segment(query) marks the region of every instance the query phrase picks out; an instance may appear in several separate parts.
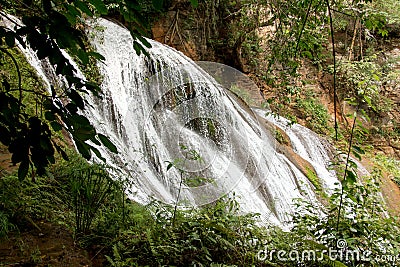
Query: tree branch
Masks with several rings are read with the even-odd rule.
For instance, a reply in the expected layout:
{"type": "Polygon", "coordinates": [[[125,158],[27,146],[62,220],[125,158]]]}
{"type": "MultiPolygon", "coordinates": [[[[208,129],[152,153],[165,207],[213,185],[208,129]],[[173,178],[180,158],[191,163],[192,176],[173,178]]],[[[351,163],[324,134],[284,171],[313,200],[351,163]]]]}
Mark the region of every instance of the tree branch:
{"type": "Polygon", "coordinates": [[[10,57],[14,64],[15,65],[18,77],[18,89],[19,93],[18,108],[18,113],[19,115],[20,111],[22,103],[22,97],[23,93],[22,86],[22,78],[20,70],[17,62],[13,55],[8,51],[4,48],[0,48],[0,52],[1,51],[10,57]]]}
{"type": "Polygon", "coordinates": [[[334,120],[335,136],[335,140],[338,141],[338,132],[337,113],[337,106],[336,77],[336,71],[337,73],[336,66],[336,53],[335,46],[334,31],[332,15],[331,9],[330,5],[329,0],[326,0],[328,11],[330,23],[331,38],[332,44],[333,65],[334,69],[333,78],[333,85],[334,105],[334,120]]]}

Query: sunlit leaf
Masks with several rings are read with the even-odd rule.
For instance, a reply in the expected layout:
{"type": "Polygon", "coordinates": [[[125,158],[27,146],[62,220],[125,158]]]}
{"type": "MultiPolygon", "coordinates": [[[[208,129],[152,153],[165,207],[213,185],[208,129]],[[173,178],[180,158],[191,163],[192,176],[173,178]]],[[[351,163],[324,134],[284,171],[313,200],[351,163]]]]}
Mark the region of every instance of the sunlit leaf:
{"type": "Polygon", "coordinates": [[[357,180],[356,175],[353,171],[350,170],[346,170],[346,179],[350,184],[354,184],[356,181],[357,180]]]}

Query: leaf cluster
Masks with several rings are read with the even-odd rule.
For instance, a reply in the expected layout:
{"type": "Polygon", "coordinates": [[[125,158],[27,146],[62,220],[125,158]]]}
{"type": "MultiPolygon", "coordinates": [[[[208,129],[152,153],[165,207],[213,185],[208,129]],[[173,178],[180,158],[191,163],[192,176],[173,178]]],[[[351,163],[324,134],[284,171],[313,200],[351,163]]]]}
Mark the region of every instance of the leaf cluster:
{"type": "Polygon", "coordinates": [[[92,58],[96,60],[104,60],[101,55],[88,49],[85,31],[85,23],[86,19],[118,12],[122,15],[125,21],[132,22],[132,34],[135,38],[134,47],[138,53],[145,51],[144,47],[150,47],[149,43],[143,38],[145,21],[140,14],[143,6],[158,5],[164,1],[154,1],[150,4],[145,1],[125,1],[73,0],[69,1],[53,0],[11,1],[2,0],[0,4],[4,10],[15,13],[20,19],[1,12],[0,17],[8,26],[0,26],[0,52],[2,57],[9,57],[12,61],[17,74],[11,77],[3,76],[1,83],[0,124],[1,142],[7,146],[12,155],[12,164],[19,164],[19,176],[21,180],[27,175],[29,167],[35,167],[38,174],[43,174],[50,163],[54,163],[54,156],[55,150],[66,156],[61,146],[52,140],[53,132],[60,132],[66,130],[71,136],[78,150],[86,159],[90,159],[93,152],[98,158],[102,158],[96,146],[104,145],[113,152],[117,152],[115,145],[104,135],[97,132],[88,119],[81,113],[87,106],[84,95],[92,94],[101,98],[101,91],[99,85],[78,76],[77,71],[64,51],[66,51],[84,67],[90,64],[92,58]],[[39,59],[54,67],[55,75],[63,77],[65,83],[52,81],[48,92],[21,83],[24,74],[20,72],[21,64],[10,51],[18,46],[24,49],[28,47],[34,51],[39,59]],[[38,112],[32,114],[23,102],[23,98],[29,91],[41,96],[36,102],[38,112]]]}

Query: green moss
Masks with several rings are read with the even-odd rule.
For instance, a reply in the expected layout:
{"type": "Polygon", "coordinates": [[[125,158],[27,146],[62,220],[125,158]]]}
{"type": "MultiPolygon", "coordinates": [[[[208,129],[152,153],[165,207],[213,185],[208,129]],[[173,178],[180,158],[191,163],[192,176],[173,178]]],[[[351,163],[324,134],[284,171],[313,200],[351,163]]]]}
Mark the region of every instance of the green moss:
{"type": "Polygon", "coordinates": [[[319,178],[315,172],[315,171],[311,169],[308,167],[306,167],[306,175],[309,181],[313,184],[317,191],[322,191],[322,186],[321,182],[319,178]]]}
{"type": "Polygon", "coordinates": [[[236,85],[233,85],[228,89],[234,93],[248,105],[250,106],[254,106],[255,104],[255,103],[248,91],[236,85]]]}
{"type": "Polygon", "coordinates": [[[297,99],[297,106],[303,117],[306,121],[308,127],[314,131],[319,133],[326,134],[331,130],[328,124],[329,116],[328,112],[325,106],[317,99],[312,91],[308,91],[305,93],[305,97],[297,99]]]}
{"type": "MultiPolygon", "coordinates": [[[[38,103],[43,103],[43,98],[48,94],[44,86],[44,82],[39,78],[36,71],[27,61],[25,57],[19,49],[16,48],[8,50],[11,56],[1,52],[0,59],[0,80],[10,82],[10,89],[15,98],[19,98],[19,93],[18,74],[17,67],[14,63],[11,57],[12,56],[17,63],[21,76],[21,90],[23,90],[22,99],[22,103],[25,108],[25,112],[30,115],[41,116],[41,105],[38,103]]],[[[7,90],[3,83],[0,87],[3,90],[7,90]]]]}

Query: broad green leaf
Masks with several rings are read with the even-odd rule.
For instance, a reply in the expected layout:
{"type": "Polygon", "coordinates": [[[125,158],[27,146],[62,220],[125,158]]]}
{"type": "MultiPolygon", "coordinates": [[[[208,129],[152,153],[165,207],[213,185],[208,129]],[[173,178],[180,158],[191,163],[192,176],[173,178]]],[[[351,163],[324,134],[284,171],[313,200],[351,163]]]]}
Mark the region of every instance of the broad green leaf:
{"type": "Polygon", "coordinates": [[[20,164],[19,168],[18,169],[18,178],[20,181],[24,180],[28,173],[29,169],[29,160],[25,159],[27,160],[23,160],[20,164]]]}
{"type": "Polygon", "coordinates": [[[362,159],[362,158],[359,153],[353,150],[353,154],[357,159],[361,161],[362,159]]]}
{"type": "Polygon", "coordinates": [[[98,134],[98,136],[103,145],[107,147],[110,151],[114,153],[118,153],[118,151],[116,147],[106,136],[102,134],[98,134]]]}
{"type": "Polygon", "coordinates": [[[354,145],[352,146],[354,150],[358,152],[360,154],[365,154],[365,151],[360,147],[356,145],[354,145]]]}
{"type": "Polygon", "coordinates": [[[85,116],[77,114],[75,114],[70,117],[74,125],[78,125],[82,127],[92,127],[89,121],[85,116]]]}
{"type": "Polygon", "coordinates": [[[152,0],[153,6],[157,11],[158,9],[158,11],[162,9],[163,5],[163,0],[152,0]]]}
{"type": "Polygon", "coordinates": [[[52,127],[53,129],[53,130],[57,132],[62,130],[62,125],[55,121],[54,121],[50,122],[51,129],[52,127]]]}
{"type": "Polygon", "coordinates": [[[90,127],[82,127],[75,130],[74,130],[73,134],[74,138],[75,138],[81,141],[86,141],[91,139],[94,138],[96,132],[95,131],[93,127],[89,126],[90,127]]]}
{"type": "Polygon", "coordinates": [[[6,44],[10,47],[14,47],[15,43],[15,34],[13,32],[7,31],[9,32],[6,32],[5,38],[6,44]]]}
{"type": "Polygon", "coordinates": [[[198,7],[198,0],[190,0],[191,4],[194,8],[198,7]]]}
{"type": "Polygon", "coordinates": [[[45,115],[46,120],[51,121],[57,120],[56,119],[55,114],[53,112],[47,111],[46,110],[45,115]]]}
{"type": "Polygon", "coordinates": [[[99,150],[96,148],[92,146],[90,146],[91,149],[95,154],[98,158],[104,162],[106,162],[106,159],[103,157],[102,156],[99,150]]]}
{"type": "Polygon", "coordinates": [[[364,99],[365,101],[368,105],[368,106],[372,108],[373,107],[372,102],[372,101],[371,97],[370,97],[366,95],[364,95],[364,99]]]}
{"type": "Polygon", "coordinates": [[[148,48],[151,48],[151,44],[147,41],[147,39],[142,36],[138,35],[137,37],[144,46],[148,48]]]}
{"type": "Polygon", "coordinates": [[[65,15],[68,21],[71,25],[75,25],[77,21],[77,18],[81,16],[81,12],[74,6],[72,5],[68,5],[67,8],[68,12],[65,13],[65,15]]]}
{"type": "Polygon", "coordinates": [[[102,0],[91,0],[91,2],[90,2],[96,9],[101,15],[106,15],[108,12],[108,10],[106,6],[102,0]]]}
{"type": "Polygon", "coordinates": [[[169,170],[174,166],[172,162],[167,162],[169,163],[167,167],[167,172],[169,170]]]}
{"type": "Polygon", "coordinates": [[[86,54],[88,54],[88,55],[93,57],[98,60],[103,60],[101,61],[105,60],[104,56],[99,53],[95,52],[90,52],[86,54]]]}
{"type": "Polygon", "coordinates": [[[91,157],[90,146],[83,142],[75,139],[75,143],[77,148],[79,152],[85,159],[90,160],[91,157]]]}
{"type": "Polygon", "coordinates": [[[90,142],[91,141],[95,144],[99,146],[101,146],[101,143],[97,140],[95,135],[94,135],[90,138],[90,142]]]}
{"type": "Polygon", "coordinates": [[[49,155],[47,157],[48,161],[52,164],[55,164],[55,159],[54,154],[49,155]]]}
{"type": "Polygon", "coordinates": [[[90,17],[94,16],[92,12],[84,2],[77,0],[74,3],[74,5],[84,13],[90,17]]]}
{"type": "Polygon", "coordinates": [[[76,114],[78,110],[77,106],[73,103],[68,103],[65,107],[69,112],[75,115],[76,114]]]}
{"type": "Polygon", "coordinates": [[[351,183],[349,184],[354,184],[356,181],[357,180],[356,175],[353,171],[350,170],[346,170],[346,178],[347,182],[351,183]]]}
{"type": "Polygon", "coordinates": [[[81,61],[83,65],[88,65],[89,63],[89,57],[87,53],[83,49],[79,49],[77,55],[78,57],[81,61]]]}

